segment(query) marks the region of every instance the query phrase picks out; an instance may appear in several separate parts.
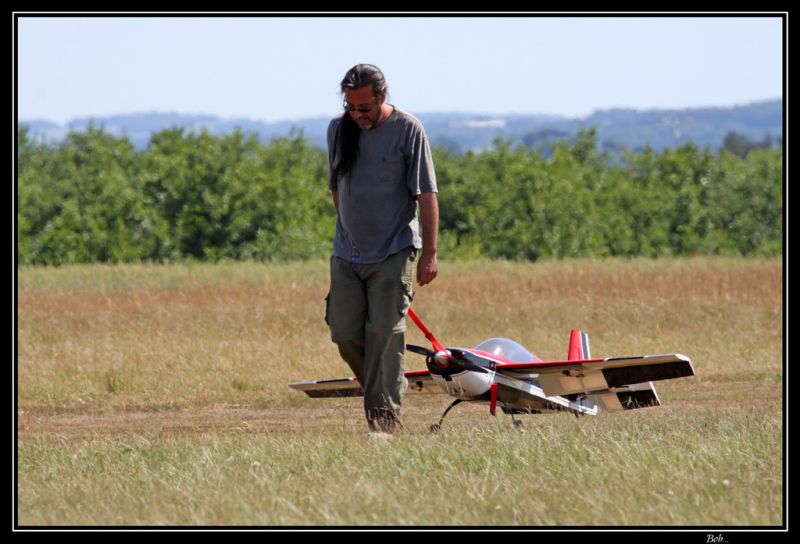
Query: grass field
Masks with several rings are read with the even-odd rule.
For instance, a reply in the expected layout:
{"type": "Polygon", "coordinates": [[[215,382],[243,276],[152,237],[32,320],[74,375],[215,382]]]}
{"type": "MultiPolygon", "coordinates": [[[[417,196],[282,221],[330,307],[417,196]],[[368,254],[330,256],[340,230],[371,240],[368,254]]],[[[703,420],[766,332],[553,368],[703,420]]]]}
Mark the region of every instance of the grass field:
{"type": "MultiPolygon", "coordinates": [[[[519,433],[504,414],[492,419],[484,405],[460,406],[449,415],[441,434],[426,432],[450,400],[442,395],[409,397],[403,410],[407,431],[388,444],[367,441],[360,399],[310,399],[285,386],[293,380],[348,376],[322,318],[328,278],[327,262],[265,264],[78,266],[18,270],[17,508],[19,525],[138,525],[621,526],[775,526],[783,523],[782,268],[779,259],[696,258],[648,260],[582,260],[538,263],[444,262],[437,282],[417,290],[414,308],[445,344],[471,346],[493,335],[513,338],[544,359],[565,358],[571,327],[590,333],[593,356],[678,352],[691,356],[698,376],[657,383],[663,407],[577,419],[569,414],[523,416],[527,430],[519,433]]],[[[410,324],[407,342],[425,344],[423,336],[410,324]]],[[[425,368],[422,358],[409,353],[407,368],[425,368]]]]}

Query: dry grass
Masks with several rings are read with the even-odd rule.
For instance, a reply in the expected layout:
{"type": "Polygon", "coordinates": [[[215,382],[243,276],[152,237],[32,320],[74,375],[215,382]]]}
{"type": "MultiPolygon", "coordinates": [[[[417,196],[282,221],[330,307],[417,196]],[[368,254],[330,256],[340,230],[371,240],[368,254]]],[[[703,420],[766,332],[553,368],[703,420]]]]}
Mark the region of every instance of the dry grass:
{"type": "MultiPolygon", "coordinates": [[[[492,335],[515,338],[542,358],[564,358],[571,327],[590,333],[593,356],[681,351],[692,357],[698,377],[658,384],[663,408],[580,420],[560,415],[527,418],[530,433],[514,433],[505,417],[489,418],[481,406],[460,407],[448,420],[445,433],[433,439],[424,432],[448,401],[443,396],[409,399],[404,412],[409,431],[382,452],[363,442],[364,425],[358,399],[310,400],[286,387],[288,381],[348,375],[322,320],[328,263],[187,265],[175,266],[82,266],[53,269],[26,268],[19,270],[18,319],[19,522],[23,524],[466,525],[777,525],[782,521],[782,277],[780,260],[701,259],[584,261],[536,263],[443,263],[439,280],[417,291],[415,309],[446,345],[471,346],[492,335]],[[423,488],[427,505],[436,504],[435,519],[418,499],[423,488]]],[[[424,344],[422,335],[411,328],[406,341],[424,344]]],[[[409,354],[409,368],[423,368],[422,360],[409,354]]]]}

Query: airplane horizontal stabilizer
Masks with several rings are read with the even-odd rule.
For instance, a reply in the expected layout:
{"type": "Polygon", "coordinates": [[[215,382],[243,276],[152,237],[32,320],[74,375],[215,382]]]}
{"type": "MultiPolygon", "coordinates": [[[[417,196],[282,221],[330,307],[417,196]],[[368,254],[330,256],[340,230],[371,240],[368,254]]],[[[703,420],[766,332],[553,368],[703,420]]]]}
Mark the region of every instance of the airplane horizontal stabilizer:
{"type": "MultiPolygon", "coordinates": [[[[542,388],[548,396],[600,391],[622,386],[690,376],[695,375],[690,358],[681,354],[660,354],[658,355],[643,355],[627,357],[614,357],[598,360],[551,362],[544,362],[537,364],[524,365],[529,371],[535,368],[539,370],[538,378],[542,388]]],[[[520,372],[522,365],[504,365],[498,369],[502,371],[520,372]]]]}
{"type": "Polygon", "coordinates": [[[603,370],[603,374],[609,387],[653,381],[693,376],[694,372],[690,358],[680,354],[672,354],[668,355],[647,355],[634,357],[612,358],[606,359],[606,364],[603,370]]]}
{"type": "Polygon", "coordinates": [[[661,406],[660,400],[651,381],[646,383],[642,383],[617,387],[608,390],[595,392],[588,395],[589,400],[594,403],[602,409],[608,411],[617,411],[650,407],[661,406]]]}

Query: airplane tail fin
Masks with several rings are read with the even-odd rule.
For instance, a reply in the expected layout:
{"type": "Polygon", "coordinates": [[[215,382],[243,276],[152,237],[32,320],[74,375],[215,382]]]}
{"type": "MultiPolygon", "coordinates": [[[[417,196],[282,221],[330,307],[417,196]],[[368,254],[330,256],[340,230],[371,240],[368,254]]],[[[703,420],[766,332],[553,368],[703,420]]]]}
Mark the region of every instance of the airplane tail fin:
{"type": "Polygon", "coordinates": [[[571,361],[576,360],[584,360],[591,359],[590,352],[588,334],[582,331],[574,329],[571,332],[568,356],[567,360],[571,361]]]}

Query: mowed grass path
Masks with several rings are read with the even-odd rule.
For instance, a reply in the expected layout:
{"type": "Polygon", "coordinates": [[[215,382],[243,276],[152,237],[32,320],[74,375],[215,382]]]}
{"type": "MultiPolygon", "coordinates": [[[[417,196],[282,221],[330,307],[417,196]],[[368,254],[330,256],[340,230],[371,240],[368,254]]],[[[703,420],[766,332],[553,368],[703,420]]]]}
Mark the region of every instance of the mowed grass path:
{"type": "MultiPolygon", "coordinates": [[[[443,262],[439,279],[416,292],[415,309],[446,345],[471,346],[493,335],[513,338],[544,359],[565,358],[570,328],[588,331],[594,356],[679,352],[692,356],[697,377],[657,383],[663,407],[579,419],[567,414],[524,416],[526,432],[515,431],[506,415],[491,418],[485,405],[461,406],[450,415],[441,434],[426,433],[449,401],[444,395],[408,398],[404,411],[407,431],[387,445],[367,442],[359,399],[311,400],[285,386],[290,381],[348,375],[322,320],[328,277],[327,262],[148,266],[80,266],[20,269],[18,297],[18,522],[22,525],[261,525],[498,526],[775,526],[783,522],[782,273],[780,260],[699,259],[587,260],[537,263],[443,262]]],[[[410,324],[407,342],[425,344],[423,336],[410,324]]],[[[422,359],[409,353],[407,368],[424,368],[422,359]]]]}

